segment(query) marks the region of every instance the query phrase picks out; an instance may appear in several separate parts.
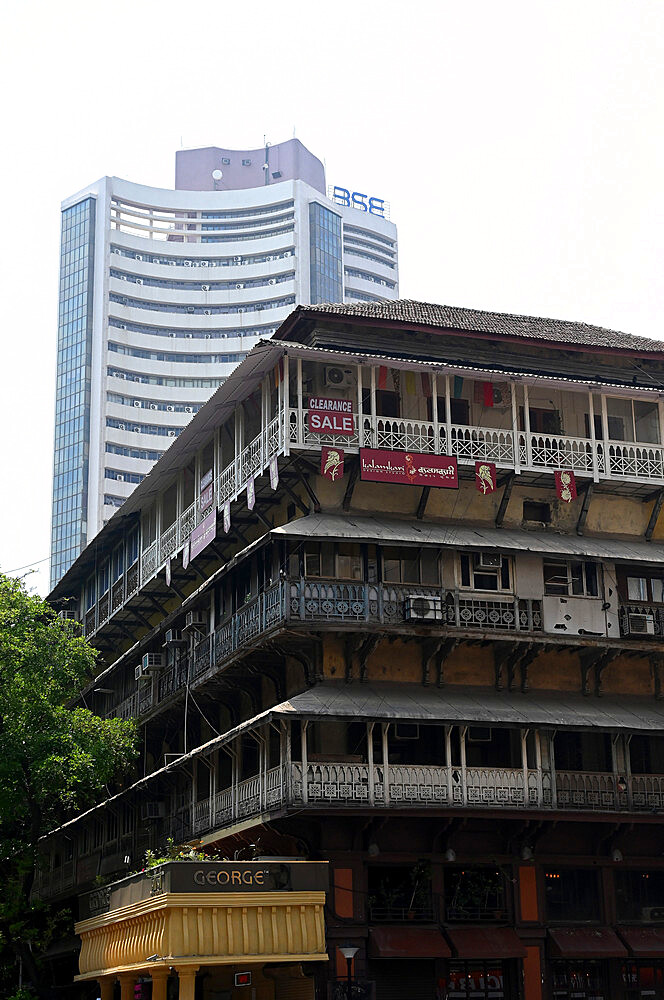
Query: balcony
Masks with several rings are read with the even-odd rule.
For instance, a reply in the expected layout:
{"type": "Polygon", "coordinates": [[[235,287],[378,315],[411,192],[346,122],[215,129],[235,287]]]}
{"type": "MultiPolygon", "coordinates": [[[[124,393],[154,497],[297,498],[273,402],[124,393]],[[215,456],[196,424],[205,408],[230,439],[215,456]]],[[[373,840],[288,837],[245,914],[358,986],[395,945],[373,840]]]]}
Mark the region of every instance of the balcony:
{"type": "Polygon", "coordinates": [[[664,775],[633,775],[625,777],[610,773],[554,771],[543,768],[509,768],[440,766],[328,763],[294,761],[289,765],[283,764],[241,781],[190,807],[186,807],[170,821],[169,835],[186,839],[254,817],[288,809],[378,809],[471,809],[497,811],[561,811],[620,813],[651,813],[664,807],[664,775]]]}

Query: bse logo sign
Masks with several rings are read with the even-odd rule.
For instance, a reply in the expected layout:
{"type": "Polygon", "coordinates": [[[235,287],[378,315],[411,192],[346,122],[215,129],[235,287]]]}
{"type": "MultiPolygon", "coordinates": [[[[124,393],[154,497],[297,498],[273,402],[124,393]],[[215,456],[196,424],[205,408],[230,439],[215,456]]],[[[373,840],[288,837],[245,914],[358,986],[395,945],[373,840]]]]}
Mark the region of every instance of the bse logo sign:
{"type": "Polygon", "coordinates": [[[332,190],[332,199],[335,203],[344,207],[352,207],[369,214],[373,214],[384,218],[385,207],[385,203],[384,199],[374,197],[370,197],[363,193],[357,192],[351,192],[347,189],[335,185],[332,190]]]}

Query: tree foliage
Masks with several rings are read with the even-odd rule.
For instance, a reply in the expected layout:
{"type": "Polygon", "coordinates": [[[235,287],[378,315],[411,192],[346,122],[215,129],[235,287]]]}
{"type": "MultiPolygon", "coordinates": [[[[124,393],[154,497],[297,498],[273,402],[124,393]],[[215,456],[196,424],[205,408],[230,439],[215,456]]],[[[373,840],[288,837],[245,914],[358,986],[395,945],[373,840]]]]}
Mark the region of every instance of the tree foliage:
{"type": "Polygon", "coordinates": [[[91,805],[108,784],[129,771],[136,754],[136,732],[133,722],[101,719],[85,708],[67,707],[79,698],[82,689],[93,675],[96,651],[42,599],[28,592],[23,582],[0,574],[0,965],[5,971],[4,994],[13,993],[11,968],[20,960],[26,977],[39,989],[42,976],[34,957],[53,932],[53,916],[32,894],[35,870],[40,860],[40,839],[79,810],[91,805]]]}

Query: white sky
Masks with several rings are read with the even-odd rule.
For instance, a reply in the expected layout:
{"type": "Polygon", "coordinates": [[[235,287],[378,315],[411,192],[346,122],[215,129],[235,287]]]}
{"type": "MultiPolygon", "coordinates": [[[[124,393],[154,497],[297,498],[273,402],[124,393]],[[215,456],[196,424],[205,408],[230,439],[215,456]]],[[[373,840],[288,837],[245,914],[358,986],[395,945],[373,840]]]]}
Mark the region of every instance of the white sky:
{"type": "MultiPolygon", "coordinates": [[[[98,0],[6,4],[0,20],[3,154],[0,169],[3,226],[0,267],[2,297],[0,567],[6,571],[43,558],[49,553],[60,200],[106,173],[157,186],[173,186],[175,150],[182,144],[247,148],[296,136],[326,163],[328,181],[388,199],[399,229],[401,297],[580,320],[655,337],[662,336],[664,211],[664,5],[658,0],[385,0],[324,3],[299,0],[253,0],[249,3],[98,0]]],[[[47,562],[30,582],[48,591],[47,562]]]]}

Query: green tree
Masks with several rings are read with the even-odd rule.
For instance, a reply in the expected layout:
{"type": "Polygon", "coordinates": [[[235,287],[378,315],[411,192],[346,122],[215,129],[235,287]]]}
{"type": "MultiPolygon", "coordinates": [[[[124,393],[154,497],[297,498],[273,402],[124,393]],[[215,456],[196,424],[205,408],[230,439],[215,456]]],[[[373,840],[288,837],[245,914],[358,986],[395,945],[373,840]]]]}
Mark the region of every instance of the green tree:
{"type": "Polygon", "coordinates": [[[28,592],[24,582],[0,574],[0,965],[4,974],[4,996],[16,989],[16,966],[22,965],[25,981],[30,981],[38,994],[45,988],[37,956],[54,932],[54,915],[32,894],[35,872],[40,860],[40,839],[76,812],[90,805],[111,781],[117,780],[130,769],[136,755],[137,732],[132,721],[103,720],[85,708],[69,708],[94,673],[96,651],[42,599],[28,592]]]}

